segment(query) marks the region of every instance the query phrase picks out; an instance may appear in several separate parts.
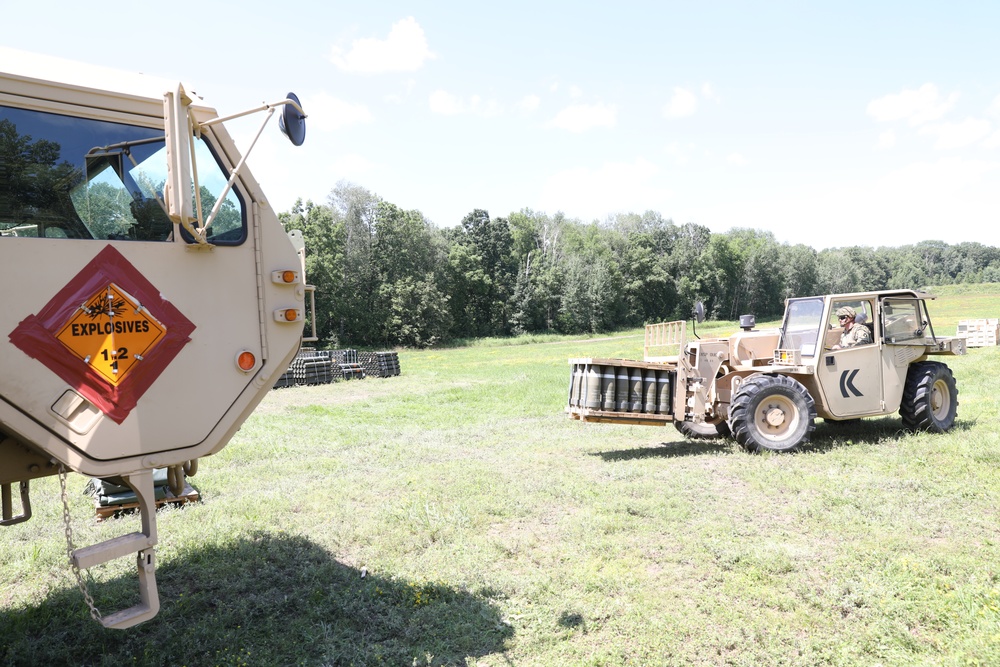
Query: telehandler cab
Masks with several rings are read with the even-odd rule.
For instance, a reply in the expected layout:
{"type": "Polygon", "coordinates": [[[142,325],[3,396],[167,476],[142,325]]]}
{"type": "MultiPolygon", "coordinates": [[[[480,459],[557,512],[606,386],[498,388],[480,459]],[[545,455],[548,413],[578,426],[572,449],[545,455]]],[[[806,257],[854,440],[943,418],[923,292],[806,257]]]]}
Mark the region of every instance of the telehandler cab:
{"type": "Polygon", "coordinates": [[[899,413],[906,429],[944,432],[951,428],[956,418],[958,388],[948,365],[928,359],[932,356],[965,354],[965,339],[936,336],[925,304],[931,295],[911,290],[890,290],[787,299],[782,325],[776,330],[756,330],[753,316],[741,317],[741,331],[725,338],[688,340],[685,320],[646,326],[643,361],[590,358],[570,359],[571,375],[567,413],[581,421],[657,425],[673,424],[683,435],[699,438],[731,436],[749,451],[789,451],[809,441],[817,417],[834,422],[899,413]],[[854,326],[868,327],[870,344],[840,347],[844,327],[836,314],[846,307],[856,314],[854,326]]]}

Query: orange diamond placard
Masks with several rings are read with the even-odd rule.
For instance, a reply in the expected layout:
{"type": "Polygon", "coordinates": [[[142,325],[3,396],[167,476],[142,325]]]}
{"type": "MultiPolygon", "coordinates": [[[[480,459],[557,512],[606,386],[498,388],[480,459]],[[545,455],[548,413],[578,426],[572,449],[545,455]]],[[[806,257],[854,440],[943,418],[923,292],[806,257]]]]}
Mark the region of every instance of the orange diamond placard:
{"type": "Polygon", "coordinates": [[[56,334],[56,338],[79,358],[89,365],[111,384],[118,385],[137,364],[141,363],[144,358],[166,334],[166,328],[132,297],[114,283],[109,283],[94,294],[89,300],[74,313],[64,327],[56,334]]]}
{"type": "Polygon", "coordinates": [[[104,247],[35,314],[26,315],[8,336],[14,346],[49,369],[116,423],[121,424],[137,405],[140,399],[187,343],[196,327],[176,306],[111,244],[104,247]]]}

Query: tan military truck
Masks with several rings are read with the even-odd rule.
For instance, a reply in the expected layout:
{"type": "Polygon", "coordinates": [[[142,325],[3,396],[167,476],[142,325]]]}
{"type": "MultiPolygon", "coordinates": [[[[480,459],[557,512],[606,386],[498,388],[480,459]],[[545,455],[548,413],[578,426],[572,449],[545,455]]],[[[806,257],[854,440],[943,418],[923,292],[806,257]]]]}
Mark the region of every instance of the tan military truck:
{"type": "Polygon", "coordinates": [[[167,468],[176,487],[199,459],[222,449],[285,369],[300,346],[308,291],[303,269],[301,237],[287,235],[226,129],[227,120],[257,112],[265,115],[261,128],[277,113],[280,127],[297,146],[305,138],[304,114],[295,95],[223,119],[184,85],[0,48],[0,280],[5,286],[0,319],[0,492],[3,526],[30,518],[30,480],[51,475],[61,476],[70,562],[94,617],[110,628],[125,628],[155,616],[159,607],[155,576],[156,526],[153,469],[167,468]],[[95,478],[116,478],[135,491],[141,513],[141,531],[83,548],[74,548],[65,488],[67,471],[95,478]],[[79,570],[131,554],[137,561],[141,600],[136,606],[101,617],[87,591],[79,570]]]}
{"type": "Polygon", "coordinates": [[[910,290],[893,290],[787,299],[782,325],[774,330],[756,330],[752,315],[741,318],[741,331],[725,338],[689,340],[684,320],[646,326],[644,360],[572,358],[567,413],[581,421],[657,425],[673,424],[685,435],[704,438],[730,435],[750,451],[790,451],[809,440],[817,417],[834,422],[899,413],[906,428],[942,432],[951,428],[956,417],[958,390],[952,372],[945,363],[929,360],[932,356],[965,354],[964,339],[936,336],[925,304],[931,295],[910,290]],[[838,319],[837,311],[855,313],[855,326],[867,327],[871,343],[842,347],[843,321],[838,319]]]}

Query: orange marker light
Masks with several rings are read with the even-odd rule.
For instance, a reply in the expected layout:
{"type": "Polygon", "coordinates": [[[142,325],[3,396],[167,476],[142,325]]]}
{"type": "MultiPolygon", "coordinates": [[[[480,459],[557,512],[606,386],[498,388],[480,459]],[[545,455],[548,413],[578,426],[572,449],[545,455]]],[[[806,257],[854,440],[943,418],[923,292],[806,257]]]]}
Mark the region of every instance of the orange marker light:
{"type": "Polygon", "coordinates": [[[242,351],[237,358],[237,365],[242,371],[247,372],[251,371],[256,365],[256,357],[251,351],[242,351]]]}
{"type": "Polygon", "coordinates": [[[271,279],[273,283],[283,285],[299,284],[301,281],[299,272],[291,269],[280,269],[271,271],[271,279]]]}
{"type": "Polygon", "coordinates": [[[296,308],[283,308],[273,311],[273,317],[275,322],[290,322],[288,323],[301,322],[304,318],[303,310],[296,308]]]}

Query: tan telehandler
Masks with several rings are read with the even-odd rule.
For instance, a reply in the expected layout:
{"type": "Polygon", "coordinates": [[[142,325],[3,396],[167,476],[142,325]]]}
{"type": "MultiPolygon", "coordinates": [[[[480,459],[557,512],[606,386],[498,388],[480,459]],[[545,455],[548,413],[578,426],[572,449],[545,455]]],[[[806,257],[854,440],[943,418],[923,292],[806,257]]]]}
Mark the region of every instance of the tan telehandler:
{"type": "Polygon", "coordinates": [[[686,322],[678,321],[646,326],[644,360],[573,358],[567,413],[581,421],[658,425],[674,424],[682,434],[697,438],[731,436],[750,451],[790,451],[809,440],[817,416],[832,422],[899,413],[906,429],[944,432],[951,428],[956,417],[958,389],[949,366],[928,357],[965,354],[965,339],[936,336],[925,304],[930,295],[910,290],[892,290],[787,299],[782,325],[776,330],[756,330],[753,316],[741,317],[741,331],[725,338],[688,340],[686,322]],[[841,347],[844,328],[836,313],[846,307],[855,312],[855,326],[868,327],[872,343],[841,347]]]}
{"type": "Polygon", "coordinates": [[[260,131],[277,111],[280,127],[296,146],[305,138],[304,114],[295,95],[223,119],[182,84],[0,48],[0,280],[5,286],[0,314],[0,525],[16,524],[31,517],[30,479],[60,475],[70,563],[93,616],[107,627],[126,628],[153,617],[159,608],[155,576],[156,523],[153,470],[167,468],[172,487],[182,489],[185,473],[192,474],[198,459],[221,450],[280,376],[300,346],[309,288],[304,279],[302,235],[286,233],[224,126],[234,117],[266,112],[260,131]],[[73,546],[65,483],[68,471],[121,483],[134,490],[141,514],[141,530],[81,549],[73,546]],[[136,557],[141,601],[131,608],[102,616],[94,605],[79,570],[129,555],[136,557]]]}

